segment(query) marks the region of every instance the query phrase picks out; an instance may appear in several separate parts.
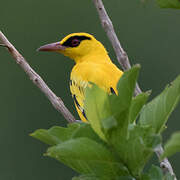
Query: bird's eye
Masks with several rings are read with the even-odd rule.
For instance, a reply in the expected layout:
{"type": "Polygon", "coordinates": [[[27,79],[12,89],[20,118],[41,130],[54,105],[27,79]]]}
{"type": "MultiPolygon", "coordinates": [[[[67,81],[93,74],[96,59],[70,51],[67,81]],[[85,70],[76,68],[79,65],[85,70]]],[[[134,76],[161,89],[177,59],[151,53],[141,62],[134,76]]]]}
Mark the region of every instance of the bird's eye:
{"type": "Polygon", "coordinates": [[[80,43],[80,40],[76,39],[73,39],[71,42],[71,46],[73,47],[77,47],[80,43]]]}

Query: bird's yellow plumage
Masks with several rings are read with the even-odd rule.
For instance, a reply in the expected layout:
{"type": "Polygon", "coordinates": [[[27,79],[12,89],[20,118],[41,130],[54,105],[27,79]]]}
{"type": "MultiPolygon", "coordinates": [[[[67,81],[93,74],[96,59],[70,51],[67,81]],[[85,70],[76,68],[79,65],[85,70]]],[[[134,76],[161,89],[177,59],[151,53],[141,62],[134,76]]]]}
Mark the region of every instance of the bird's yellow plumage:
{"type": "Polygon", "coordinates": [[[78,113],[82,121],[87,122],[86,112],[84,110],[84,91],[87,85],[91,82],[97,85],[109,93],[117,93],[116,87],[117,83],[121,76],[122,76],[123,72],[114,65],[111,60],[104,46],[91,35],[87,33],[72,33],[67,36],[59,42],[46,45],[39,48],[40,51],[55,51],[65,55],[69,57],[75,61],[75,65],[72,70],[70,80],[70,90],[78,113]]]}

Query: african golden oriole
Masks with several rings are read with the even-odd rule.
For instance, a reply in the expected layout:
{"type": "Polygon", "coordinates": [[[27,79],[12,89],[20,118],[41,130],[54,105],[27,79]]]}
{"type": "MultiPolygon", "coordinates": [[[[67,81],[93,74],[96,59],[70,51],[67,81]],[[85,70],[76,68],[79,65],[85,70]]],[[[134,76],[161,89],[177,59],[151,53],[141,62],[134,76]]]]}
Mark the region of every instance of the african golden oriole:
{"type": "Polygon", "coordinates": [[[101,88],[105,90],[106,92],[111,93],[117,94],[116,86],[118,81],[123,73],[115,64],[113,64],[104,46],[97,40],[91,35],[87,33],[72,33],[64,38],[59,42],[48,44],[40,47],[37,51],[51,51],[60,53],[74,60],[76,64],[74,66],[71,72],[70,81],[70,90],[78,113],[82,121],[87,122],[86,113],[84,109],[84,91],[89,82],[91,82],[97,85],[101,88]]]}

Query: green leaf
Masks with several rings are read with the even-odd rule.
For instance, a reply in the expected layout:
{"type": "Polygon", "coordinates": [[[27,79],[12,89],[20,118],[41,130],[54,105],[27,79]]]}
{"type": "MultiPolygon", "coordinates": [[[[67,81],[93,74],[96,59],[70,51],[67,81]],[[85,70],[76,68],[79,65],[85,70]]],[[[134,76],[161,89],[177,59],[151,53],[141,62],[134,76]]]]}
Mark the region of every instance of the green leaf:
{"type": "Polygon", "coordinates": [[[87,138],[75,138],[77,139],[72,139],[57,145],[48,149],[47,154],[47,155],[56,159],[62,162],[73,169],[82,174],[87,175],[92,175],[103,178],[108,178],[110,179],[119,175],[127,175],[129,174],[127,168],[120,163],[116,161],[114,157],[108,149],[104,146],[100,144],[99,144],[92,140],[87,138]]]}
{"type": "Polygon", "coordinates": [[[145,92],[147,93],[142,93],[133,98],[131,104],[129,116],[130,122],[131,123],[135,122],[139,114],[139,113],[146,102],[150,94],[150,92],[145,92]]]}
{"type": "Polygon", "coordinates": [[[180,132],[175,132],[177,133],[174,133],[165,145],[164,150],[164,152],[161,158],[162,160],[164,157],[168,157],[178,152],[180,152],[180,132]]]}
{"type": "Polygon", "coordinates": [[[105,91],[101,89],[97,86],[94,83],[92,87],[87,87],[85,93],[85,109],[88,120],[90,122],[91,126],[98,135],[104,140],[106,140],[106,139],[103,132],[102,131],[101,124],[101,120],[105,118],[110,116],[111,114],[110,115],[108,104],[105,109],[104,104],[105,104],[107,99],[108,99],[108,95],[105,91]]]}
{"type": "Polygon", "coordinates": [[[175,179],[174,176],[169,173],[167,173],[164,178],[164,180],[174,180],[175,179]]]}
{"type": "Polygon", "coordinates": [[[93,175],[81,175],[77,177],[73,177],[72,180],[101,180],[101,179],[93,175]]]}
{"type": "Polygon", "coordinates": [[[156,0],[158,5],[162,8],[169,8],[180,9],[180,1],[178,0],[156,0]]]}
{"type": "Polygon", "coordinates": [[[156,166],[152,165],[151,170],[150,168],[149,173],[150,179],[155,180],[159,180],[163,179],[163,174],[161,168],[160,168],[156,166]]]}
{"type": "Polygon", "coordinates": [[[58,139],[55,137],[49,134],[47,130],[43,129],[39,129],[37,130],[31,134],[29,135],[45,143],[46,144],[51,145],[55,145],[59,143],[59,139],[58,139]]]}
{"type": "Polygon", "coordinates": [[[118,82],[117,88],[118,92],[118,96],[114,95],[110,95],[95,85],[91,87],[86,88],[85,103],[85,110],[89,121],[92,127],[97,134],[104,140],[106,140],[105,136],[106,136],[109,130],[119,127],[120,128],[119,130],[123,136],[127,135],[127,131],[129,122],[129,109],[134,91],[134,89],[136,81],[139,71],[140,67],[138,65],[133,67],[129,70],[130,71],[125,72],[118,82]]]}
{"type": "Polygon", "coordinates": [[[90,125],[91,124],[85,123],[80,123],[80,125],[78,129],[73,133],[71,138],[73,139],[81,137],[86,137],[95,141],[99,143],[104,144],[104,140],[103,142],[100,138],[94,131],[90,125]]]}
{"type": "Polygon", "coordinates": [[[146,105],[144,107],[141,112],[139,122],[141,125],[145,125],[152,126],[154,130],[154,133],[158,133],[162,131],[164,128],[168,118],[172,112],[175,108],[179,101],[180,97],[180,76],[178,76],[172,83],[169,87],[165,88],[165,90],[159,95],[146,105]]]}
{"type": "Polygon", "coordinates": [[[142,170],[145,164],[151,156],[153,152],[153,148],[157,146],[160,142],[161,138],[152,133],[152,129],[151,126],[136,126],[130,125],[130,116],[134,120],[137,116],[143,105],[147,99],[148,94],[144,94],[140,95],[136,98],[133,99],[134,89],[139,70],[139,67],[135,66],[130,70],[124,73],[123,77],[119,81],[117,89],[118,89],[118,96],[112,95],[105,99],[109,102],[105,104],[110,104],[110,106],[105,106],[111,109],[109,111],[110,116],[105,119],[101,120],[102,124],[102,128],[104,133],[106,137],[107,142],[112,145],[118,155],[124,164],[126,164],[128,168],[134,176],[139,177],[142,170]],[[132,103],[132,98],[134,101],[132,103]]]}
{"type": "MultiPolygon", "coordinates": [[[[119,133],[119,138],[121,138],[120,136],[122,136],[122,138],[125,138],[128,136],[128,127],[130,122],[129,121],[129,116],[130,106],[132,101],[133,93],[134,95],[134,90],[137,79],[139,73],[140,67],[139,65],[135,65],[137,66],[133,66],[130,70],[126,71],[120,79],[117,85],[118,95],[118,96],[112,95],[114,96],[109,96],[109,101],[111,113],[111,119],[115,119],[117,124],[113,129],[113,131],[118,131],[119,133]]],[[[105,127],[105,123],[103,121],[103,127],[105,127]]],[[[111,132],[111,125],[109,129],[111,132]]],[[[107,134],[108,137],[111,133],[109,135],[107,134]]]]}
{"type": "Polygon", "coordinates": [[[130,111],[132,119],[135,119],[147,99],[148,95],[146,92],[136,98],[135,97],[133,104],[132,101],[133,95],[136,82],[139,71],[139,66],[135,66],[126,72],[124,74],[120,79],[117,86],[118,96],[114,95],[109,95],[95,85],[90,88],[88,88],[86,93],[85,108],[89,121],[92,127],[99,135],[99,136],[107,141],[107,143],[111,144],[120,158],[128,167],[135,176],[139,176],[142,169],[147,161],[153,153],[153,147],[156,147],[160,142],[160,137],[148,132],[151,130],[152,131],[150,126],[142,126],[144,127],[136,126],[131,126],[131,129],[129,129],[130,119],[130,111]]]}
{"type": "Polygon", "coordinates": [[[118,95],[123,101],[122,103],[124,108],[130,107],[129,106],[130,102],[131,102],[133,94],[134,94],[134,90],[137,79],[139,73],[140,67],[140,65],[136,65],[134,66],[130,69],[128,71],[124,72],[123,76],[121,77],[117,85],[118,95]]]}
{"type": "Polygon", "coordinates": [[[160,168],[156,166],[152,165],[152,166],[148,173],[144,174],[143,173],[142,180],[163,180],[164,178],[163,177],[163,173],[161,169],[162,168],[160,168]]]}
{"type": "Polygon", "coordinates": [[[86,137],[100,143],[104,144],[104,143],[94,131],[90,125],[90,124],[81,122],[83,123],[76,123],[68,124],[68,127],[63,127],[55,126],[49,129],[49,130],[42,129],[36,130],[33,134],[32,132],[31,136],[49,145],[56,145],[68,140],[71,139],[82,137],[86,137]]]}
{"type": "Polygon", "coordinates": [[[145,126],[147,127],[143,127],[138,125],[131,125],[131,128],[129,128],[129,137],[127,138],[119,138],[119,132],[117,131],[112,131],[112,135],[110,139],[108,139],[113,145],[120,158],[124,164],[126,164],[131,173],[136,177],[139,177],[145,165],[152,155],[154,151],[154,147],[155,149],[161,142],[161,137],[158,135],[151,134],[152,130],[151,127],[145,126]]]}
{"type": "Polygon", "coordinates": [[[35,138],[49,145],[55,145],[63,142],[71,138],[75,130],[76,131],[80,126],[80,124],[76,123],[71,123],[73,124],[69,124],[67,128],[56,126],[53,127],[48,130],[42,129],[37,130],[31,134],[30,135],[35,138]]]}

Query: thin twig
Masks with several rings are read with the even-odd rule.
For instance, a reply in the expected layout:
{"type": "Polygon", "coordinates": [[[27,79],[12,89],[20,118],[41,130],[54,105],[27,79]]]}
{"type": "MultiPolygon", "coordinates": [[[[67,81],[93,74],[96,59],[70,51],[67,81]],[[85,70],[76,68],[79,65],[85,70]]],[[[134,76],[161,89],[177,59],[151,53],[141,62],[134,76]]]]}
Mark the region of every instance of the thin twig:
{"type": "Polygon", "coordinates": [[[7,47],[11,55],[12,55],[16,62],[26,73],[29,77],[32,82],[43,92],[50,101],[56,110],[62,114],[66,120],[70,123],[75,122],[75,119],[68,109],[66,107],[60,97],[57,97],[52,91],[46,84],[43,80],[30,66],[25,59],[16,49],[8,40],[2,32],[0,30],[0,39],[3,44],[0,45],[6,47],[7,47]]]}
{"type": "MultiPolygon", "coordinates": [[[[118,39],[113,26],[112,22],[109,17],[106,11],[102,1],[100,0],[93,0],[94,3],[96,8],[99,15],[99,16],[102,26],[107,34],[108,37],[113,47],[116,54],[117,59],[123,70],[125,71],[131,68],[131,67],[127,53],[124,50],[121,45],[119,40],[118,39]]],[[[135,93],[136,96],[142,92],[138,84],[136,84],[135,93]]]]}
{"type": "MultiPolygon", "coordinates": [[[[93,0],[93,2],[97,10],[102,26],[107,34],[108,37],[111,42],[117,57],[117,59],[121,66],[124,71],[125,71],[131,68],[131,67],[127,53],[124,51],[118,39],[113,26],[112,22],[109,17],[103,4],[102,0],[93,0]]],[[[169,172],[170,174],[175,176],[171,165],[167,158],[163,158],[165,159],[160,162],[160,166],[164,173],[169,172]]],[[[161,145],[160,147],[155,150],[156,153],[159,159],[160,159],[161,154],[163,154],[163,149],[161,145]]],[[[142,92],[138,85],[139,84],[136,84],[135,93],[136,96],[142,92]]],[[[173,179],[176,180],[176,178],[173,179]]]]}
{"type": "MultiPolygon", "coordinates": [[[[172,175],[174,175],[174,180],[177,180],[174,173],[171,165],[167,158],[165,158],[161,161],[160,166],[164,174],[168,173],[168,172],[172,175]]],[[[155,150],[156,154],[160,160],[161,155],[165,152],[164,151],[162,147],[161,145],[160,147],[159,147],[155,150]]]]}

